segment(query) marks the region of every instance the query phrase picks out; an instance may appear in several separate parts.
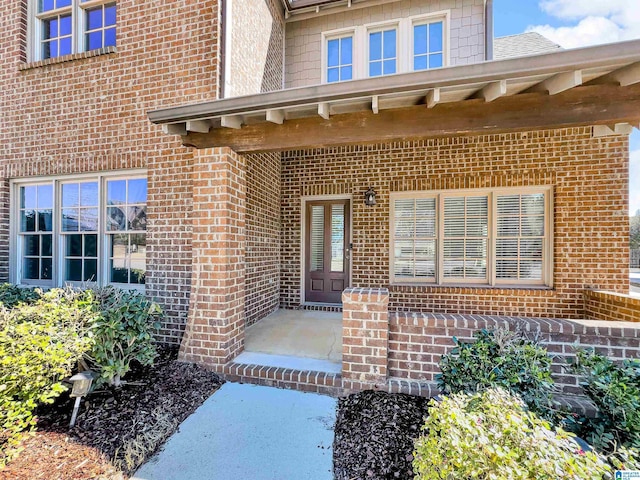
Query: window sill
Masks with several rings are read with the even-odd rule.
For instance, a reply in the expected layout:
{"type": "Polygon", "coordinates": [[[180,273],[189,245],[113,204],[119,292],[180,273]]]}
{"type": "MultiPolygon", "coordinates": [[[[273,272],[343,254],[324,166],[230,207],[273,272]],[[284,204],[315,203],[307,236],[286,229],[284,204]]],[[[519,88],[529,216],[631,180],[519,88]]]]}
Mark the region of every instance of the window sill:
{"type": "Polygon", "coordinates": [[[19,71],[23,71],[41,67],[85,59],[105,55],[117,53],[117,48],[114,46],[109,46],[103,48],[56,57],[32,62],[23,63],[19,65],[19,71]]]}

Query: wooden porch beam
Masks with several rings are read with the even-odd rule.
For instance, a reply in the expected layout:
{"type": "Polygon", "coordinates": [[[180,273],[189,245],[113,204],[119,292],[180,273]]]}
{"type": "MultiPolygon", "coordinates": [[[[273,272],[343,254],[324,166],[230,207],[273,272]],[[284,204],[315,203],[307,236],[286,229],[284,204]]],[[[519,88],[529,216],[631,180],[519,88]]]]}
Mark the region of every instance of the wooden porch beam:
{"type": "Polygon", "coordinates": [[[426,138],[494,133],[522,130],[559,128],[574,126],[630,124],[637,125],[640,121],[640,83],[627,87],[612,85],[592,85],[578,87],[553,96],[531,93],[500,97],[489,104],[480,99],[438,104],[438,109],[427,109],[424,105],[395,109],[381,110],[376,115],[371,110],[354,113],[332,115],[328,121],[318,116],[289,120],[282,125],[264,123],[245,126],[241,130],[213,129],[207,134],[190,133],[182,139],[185,145],[201,148],[228,146],[239,153],[273,151],[387,141],[408,138],[426,138]]]}

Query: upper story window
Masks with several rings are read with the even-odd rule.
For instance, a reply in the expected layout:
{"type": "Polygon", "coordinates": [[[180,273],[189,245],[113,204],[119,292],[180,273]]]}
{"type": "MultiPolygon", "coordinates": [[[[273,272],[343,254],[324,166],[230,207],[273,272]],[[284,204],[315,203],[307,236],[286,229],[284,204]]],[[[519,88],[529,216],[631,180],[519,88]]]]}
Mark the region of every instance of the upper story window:
{"type": "Polygon", "coordinates": [[[332,38],[327,40],[327,70],[326,77],[328,83],[353,79],[353,35],[347,35],[337,38],[332,38]]]}
{"type": "Polygon", "coordinates": [[[66,284],[81,284],[85,282],[110,283],[122,286],[140,286],[145,283],[146,271],[146,223],[147,179],[136,175],[129,176],[99,175],[78,177],[16,182],[14,193],[17,198],[15,232],[12,242],[13,256],[12,277],[16,283],[46,286],[60,286],[66,284]]]}
{"type": "Polygon", "coordinates": [[[397,28],[390,28],[381,30],[369,32],[369,76],[371,77],[392,74],[397,72],[397,28]]]}
{"type": "Polygon", "coordinates": [[[413,70],[423,70],[433,68],[438,68],[444,66],[444,25],[443,21],[427,22],[423,21],[414,23],[413,28],[413,70]]]}
{"type": "Polygon", "coordinates": [[[41,60],[116,45],[116,5],[114,1],[100,0],[36,0],[31,7],[33,9],[31,29],[31,36],[33,44],[32,51],[32,60],[41,60]]]}
{"type": "Polygon", "coordinates": [[[322,33],[322,81],[328,83],[361,78],[374,77],[443,67],[448,65],[448,25],[449,11],[392,20],[380,23],[359,26],[322,33]]]}
{"type": "Polygon", "coordinates": [[[392,194],[391,257],[391,275],[393,283],[473,284],[498,285],[552,286],[551,190],[548,186],[511,189],[402,193],[392,194]]]}

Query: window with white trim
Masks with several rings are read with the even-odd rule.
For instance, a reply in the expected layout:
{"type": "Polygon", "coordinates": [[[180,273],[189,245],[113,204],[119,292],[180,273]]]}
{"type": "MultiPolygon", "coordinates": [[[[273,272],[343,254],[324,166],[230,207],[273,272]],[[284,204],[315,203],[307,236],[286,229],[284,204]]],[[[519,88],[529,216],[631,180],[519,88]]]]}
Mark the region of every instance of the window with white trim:
{"type": "Polygon", "coordinates": [[[397,193],[391,194],[391,283],[470,284],[552,286],[551,229],[551,187],[527,187],[511,189],[397,193]]]}
{"type": "Polygon", "coordinates": [[[349,80],[353,79],[353,35],[346,35],[335,38],[331,38],[327,40],[327,69],[326,73],[327,83],[349,80]]]}
{"type": "Polygon", "coordinates": [[[116,45],[116,3],[112,0],[33,0],[30,5],[32,12],[31,36],[33,44],[31,56],[33,60],[40,60],[57,57],[74,53],[93,50],[116,45]]]}
{"type": "Polygon", "coordinates": [[[443,67],[449,65],[448,10],[429,14],[398,19],[372,24],[361,25],[322,33],[322,81],[328,83],[361,78],[382,76],[392,74],[424,70],[443,67]]]}
{"type": "Polygon", "coordinates": [[[12,267],[13,281],[21,284],[53,286],[91,282],[141,288],[145,284],[146,268],[146,214],[147,178],[139,174],[130,176],[112,175],[84,176],[77,178],[62,178],[14,183],[14,190],[17,219],[13,244],[15,263],[12,267]]]}
{"type": "Polygon", "coordinates": [[[393,74],[397,72],[397,42],[398,32],[397,28],[385,28],[368,31],[368,47],[369,51],[368,62],[368,72],[370,77],[393,74]]]}
{"type": "Polygon", "coordinates": [[[444,21],[427,21],[423,20],[414,22],[412,27],[413,69],[415,71],[437,68],[444,66],[444,21]]]}

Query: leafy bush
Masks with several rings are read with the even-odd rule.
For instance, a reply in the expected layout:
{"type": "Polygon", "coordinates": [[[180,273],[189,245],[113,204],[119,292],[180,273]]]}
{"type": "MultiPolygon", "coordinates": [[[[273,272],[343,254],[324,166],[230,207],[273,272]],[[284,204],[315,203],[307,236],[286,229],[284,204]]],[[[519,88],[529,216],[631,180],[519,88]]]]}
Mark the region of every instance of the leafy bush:
{"type": "Polygon", "coordinates": [[[416,440],[413,465],[417,480],[450,479],[509,479],[513,480],[538,479],[599,479],[612,469],[592,452],[584,452],[568,433],[562,430],[554,431],[549,424],[527,409],[520,398],[499,387],[474,394],[457,394],[445,399],[440,403],[432,401],[428,416],[423,427],[424,434],[416,440]]]}
{"type": "Polygon", "coordinates": [[[483,330],[476,332],[474,342],[466,343],[452,337],[456,347],[448,354],[443,356],[440,363],[441,374],[437,376],[438,386],[443,393],[471,393],[494,387],[501,387],[520,395],[530,409],[547,418],[553,417],[552,396],[554,383],[551,374],[551,359],[546,349],[535,341],[527,339],[518,333],[502,329],[493,331],[483,330]]]}
{"type": "MultiPolygon", "coordinates": [[[[91,292],[75,293],[68,290],[53,290],[44,294],[30,305],[23,304],[11,309],[0,307],[0,465],[4,462],[18,442],[21,432],[35,426],[34,410],[38,404],[52,402],[65,388],[60,381],[71,373],[78,360],[91,347],[92,339],[87,333],[87,326],[96,316],[91,292]]],[[[1,293],[14,299],[9,304],[20,304],[19,298],[33,298],[3,286],[1,293]]]]}
{"type": "Polygon", "coordinates": [[[22,288],[12,284],[5,283],[0,285],[0,304],[4,305],[5,308],[12,308],[21,303],[32,304],[41,297],[42,291],[38,289],[22,288]]]}
{"type": "Polygon", "coordinates": [[[94,346],[89,355],[90,360],[101,374],[98,383],[107,383],[117,386],[121,385],[121,378],[129,372],[132,361],[136,361],[143,365],[151,365],[157,355],[156,349],[153,343],[153,335],[160,327],[159,319],[162,313],[159,305],[147,299],[143,294],[133,291],[125,291],[109,287],[96,290],[96,295],[100,314],[93,323],[91,328],[94,339],[94,346]]]}
{"type": "Polygon", "coordinates": [[[581,377],[580,385],[599,410],[596,418],[580,417],[575,422],[576,432],[599,450],[606,452],[614,452],[620,446],[636,449],[640,449],[640,359],[624,360],[620,365],[591,350],[577,350],[575,362],[570,367],[571,372],[581,377]]]}

